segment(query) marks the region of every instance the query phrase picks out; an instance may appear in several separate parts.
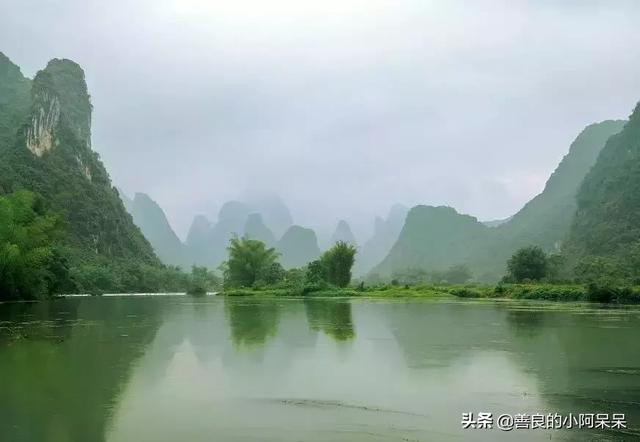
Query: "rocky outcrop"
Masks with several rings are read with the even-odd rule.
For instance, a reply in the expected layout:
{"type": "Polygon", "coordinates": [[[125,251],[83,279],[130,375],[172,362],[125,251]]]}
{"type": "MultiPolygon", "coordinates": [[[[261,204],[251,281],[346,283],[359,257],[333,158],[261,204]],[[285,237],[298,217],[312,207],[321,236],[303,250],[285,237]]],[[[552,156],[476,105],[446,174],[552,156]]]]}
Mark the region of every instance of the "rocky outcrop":
{"type": "MultiPolygon", "coordinates": [[[[10,128],[1,132],[5,134],[14,133],[14,143],[4,143],[0,148],[0,190],[6,192],[22,189],[36,191],[54,212],[60,213],[65,220],[65,233],[61,240],[79,263],[106,258],[108,263],[123,260],[154,265],[160,264],[152,248],[126,211],[97,153],[91,149],[91,120],[92,108],[83,69],[73,61],[55,58],[31,80],[27,111],[20,119],[15,118],[10,128]]],[[[18,108],[18,91],[24,86],[24,81],[14,81],[5,97],[10,97],[10,108],[18,108]]],[[[15,69],[9,69],[15,78],[15,69]]]]}
{"type": "Polygon", "coordinates": [[[59,121],[60,113],[60,102],[57,96],[53,95],[48,91],[40,91],[35,97],[37,103],[32,113],[30,123],[27,129],[26,140],[26,146],[33,154],[39,157],[53,148],[54,144],[54,131],[59,121]]]}

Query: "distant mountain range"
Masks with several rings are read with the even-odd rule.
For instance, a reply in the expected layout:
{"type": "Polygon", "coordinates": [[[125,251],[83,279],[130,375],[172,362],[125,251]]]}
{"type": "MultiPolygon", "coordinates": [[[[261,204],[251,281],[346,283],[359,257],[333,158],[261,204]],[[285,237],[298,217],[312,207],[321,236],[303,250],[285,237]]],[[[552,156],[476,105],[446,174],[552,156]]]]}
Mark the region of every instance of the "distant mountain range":
{"type": "MultiPolygon", "coordinates": [[[[571,145],[567,154],[550,177],[543,192],[526,204],[518,213],[504,220],[481,222],[472,216],[460,214],[451,207],[416,206],[410,210],[400,205],[393,206],[386,219],[375,218],[373,236],[359,247],[347,221],[339,220],[327,248],[337,241],[345,241],[358,247],[354,275],[364,277],[369,274],[385,277],[406,269],[441,270],[460,264],[466,264],[480,281],[495,281],[503,275],[506,261],[515,250],[526,245],[537,245],[550,252],[559,252],[567,239],[576,213],[576,196],[583,182],[587,174],[591,177],[605,166],[600,165],[589,173],[608,140],[625,128],[626,133],[632,133],[634,126],[622,121],[604,121],[585,128],[571,145]]],[[[146,195],[139,194],[134,200],[124,200],[136,223],[142,230],[163,262],[183,266],[195,264],[216,268],[226,259],[226,247],[230,238],[235,235],[258,239],[275,248],[282,254],[281,261],[286,268],[303,266],[320,255],[317,236],[313,230],[289,224],[280,239],[273,231],[279,231],[292,220],[288,209],[277,196],[271,195],[263,201],[253,198],[253,206],[244,201],[229,201],[222,206],[215,224],[201,216],[195,217],[185,244],[181,243],[171,229],[161,209],[146,195]]],[[[572,238],[579,238],[584,227],[582,221],[583,212],[579,212],[572,238]]],[[[609,155],[615,148],[609,147],[603,155],[609,155]]],[[[593,194],[592,190],[582,190],[583,195],[593,194]]],[[[583,236],[579,243],[590,244],[583,236]]],[[[585,207],[590,198],[582,197],[585,207]]],[[[613,137],[610,144],[619,138],[613,137]]]]}
{"type": "Polygon", "coordinates": [[[340,220],[336,226],[334,233],[331,237],[329,247],[336,243],[340,241],[345,242],[354,246],[357,246],[357,242],[354,235],[351,230],[349,224],[344,220],[340,220]]]}
{"type": "Polygon", "coordinates": [[[357,253],[354,269],[354,275],[359,276],[364,276],[376,265],[380,263],[387,255],[397,240],[406,218],[409,209],[401,204],[397,204],[391,207],[386,219],[377,216],[374,222],[374,232],[371,238],[364,243],[357,253]]]}
{"type": "MultiPolygon", "coordinates": [[[[194,264],[217,268],[226,258],[226,246],[234,235],[258,239],[280,251],[282,264],[287,268],[303,266],[321,254],[315,231],[295,224],[288,208],[278,196],[258,193],[225,203],[214,222],[201,215],[194,218],[186,242],[182,243],[171,227],[161,207],[148,195],[138,192],[131,199],[113,187],[108,174],[98,155],[91,147],[91,106],[83,70],[71,60],[53,59],[32,80],[23,76],[19,68],[0,52],[0,195],[25,188],[41,195],[47,206],[65,217],[64,234],[57,245],[68,251],[72,265],[96,264],[90,272],[100,272],[102,268],[127,268],[133,263],[141,263],[152,268],[163,268],[161,262],[186,268],[194,264]]],[[[584,257],[615,259],[619,266],[640,264],[640,114],[640,107],[636,107],[628,121],[606,121],[588,126],[577,137],[539,195],[527,203],[518,213],[504,220],[481,222],[450,207],[417,206],[409,209],[394,205],[386,219],[375,218],[373,236],[358,246],[348,222],[340,220],[330,241],[346,241],[359,247],[354,274],[389,276],[404,269],[442,270],[453,265],[466,264],[480,281],[495,281],[503,275],[506,260],[519,246],[536,245],[551,253],[562,253],[575,262],[584,257]]]]}
{"type": "Polygon", "coordinates": [[[120,195],[126,208],[133,218],[134,223],[137,225],[151,244],[155,252],[162,262],[168,265],[180,266],[184,269],[189,269],[194,262],[190,251],[180,240],[173,230],[168,221],[164,212],[159,205],[146,194],[142,193],[136,193],[132,201],[123,192],[119,190],[120,195]]]}
{"type": "Polygon", "coordinates": [[[120,194],[135,223],[144,233],[163,262],[188,268],[192,265],[201,265],[216,270],[226,258],[229,241],[235,235],[263,241],[270,247],[275,247],[281,254],[281,262],[285,268],[302,267],[321,254],[314,230],[290,224],[291,217],[288,209],[276,195],[266,195],[261,201],[253,194],[250,205],[247,201],[230,201],[224,204],[218,213],[218,221],[213,223],[200,214],[194,218],[185,243],[181,242],[171,228],[161,207],[147,195],[138,192],[132,201],[121,190],[120,194]],[[280,239],[276,239],[275,231],[280,231],[285,225],[287,227],[280,239]],[[264,218],[270,219],[272,224],[268,224],[264,218]]]}

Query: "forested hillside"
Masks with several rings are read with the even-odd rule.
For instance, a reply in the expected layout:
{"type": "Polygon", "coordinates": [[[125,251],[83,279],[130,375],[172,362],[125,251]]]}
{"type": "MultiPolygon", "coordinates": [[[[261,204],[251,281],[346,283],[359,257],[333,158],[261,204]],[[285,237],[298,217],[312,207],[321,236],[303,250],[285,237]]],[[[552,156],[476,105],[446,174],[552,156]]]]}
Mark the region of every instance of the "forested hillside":
{"type": "MultiPolygon", "coordinates": [[[[577,194],[577,212],[571,229],[567,251],[574,262],[596,257],[609,259],[609,267],[616,267],[620,276],[637,279],[640,274],[640,179],[640,103],[635,109],[621,132],[609,139],[593,167],[586,176],[577,194]]],[[[605,263],[601,262],[599,268],[605,267],[605,263]]]]}
{"type": "Polygon", "coordinates": [[[0,59],[0,75],[4,79],[0,84],[0,166],[0,191],[5,194],[25,190],[35,193],[50,212],[59,217],[62,223],[62,232],[55,242],[56,248],[69,263],[71,278],[79,291],[143,290],[158,287],[158,280],[149,273],[165,272],[152,248],[126,211],[98,155],[91,147],[91,117],[92,109],[83,71],[77,64],[69,60],[54,59],[30,81],[24,78],[17,67],[2,55],[0,59]]]}
{"type": "Polygon", "coordinates": [[[504,275],[506,260],[520,247],[531,245],[539,246],[548,252],[560,252],[568,234],[576,208],[576,192],[609,138],[624,127],[625,121],[607,121],[586,127],[571,145],[568,152],[547,182],[543,192],[530,201],[516,214],[507,221],[495,227],[488,227],[474,218],[459,214],[451,208],[415,207],[410,211],[399,238],[387,256],[372,272],[387,277],[395,272],[416,269],[432,271],[441,271],[451,266],[463,264],[469,267],[476,279],[483,281],[496,281],[504,275]]]}

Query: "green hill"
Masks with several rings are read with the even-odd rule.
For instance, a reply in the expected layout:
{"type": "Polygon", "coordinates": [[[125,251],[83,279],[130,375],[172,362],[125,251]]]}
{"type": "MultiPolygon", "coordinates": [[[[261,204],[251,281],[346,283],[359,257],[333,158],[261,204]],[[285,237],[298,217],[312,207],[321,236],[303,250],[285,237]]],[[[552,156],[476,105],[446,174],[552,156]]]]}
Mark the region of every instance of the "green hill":
{"type": "MultiPolygon", "coordinates": [[[[635,109],[621,132],[610,138],[600,153],[594,166],[586,176],[577,193],[577,210],[571,229],[567,246],[567,252],[575,258],[590,256],[621,258],[625,265],[634,266],[638,264],[640,241],[640,103],[635,109]]],[[[639,273],[637,269],[631,269],[635,274],[639,273]]]]}
{"type": "Polygon", "coordinates": [[[80,282],[80,290],[145,290],[156,286],[150,282],[153,278],[143,275],[144,271],[162,272],[164,268],[150,245],[125,209],[98,155],[91,147],[91,119],[92,109],[83,71],[80,66],[69,60],[54,59],[30,81],[22,77],[19,70],[5,56],[0,56],[0,107],[0,192],[5,194],[23,189],[39,194],[49,210],[58,214],[64,221],[64,234],[58,241],[58,246],[69,260],[73,273],[80,282]]]}
{"type": "Polygon", "coordinates": [[[23,76],[18,66],[12,63],[4,54],[0,53],[0,149],[13,147],[16,141],[19,129],[25,122],[31,105],[31,81],[23,76]]]}
{"type": "Polygon", "coordinates": [[[408,211],[408,209],[400,204],[396,204],[391,208],[387,218],[383,220],[381,217],[376,217],[374,224],[374,232],[371,238],[365,242],[356,255],[356,261],[354,267],[354,275],[361,276],[369,272],[372,268],[383,260],[394,245],[405,222],[408,211]]]}
{"type": "Polygon", "coordinates": [[[411,210],[397,241],[385,259],[372,272],[387,276],[394,272],[414,268],[429,270],[442,270],[454,265],[467,264],[477,279],[485,281],[496,281],[503,275],[507,259],[521,246],[537,245],[549,252],[560,251],[569,231],[576,208],[576,193],[583,180],[596,161],[598,155],[609,138],[619,132],[624,127],[625,121],[606,121],[586,127],[571,145],[568,153],[562,160],[547,182],[543,192],[531,200],[516,214],[507,221],[495,227],[489,227],[472,217],[459,214],[451,208],[419,206],[411,210]]]}
{"type": "Polygon", "coordinates": [[[412,268],[417,268],[431,270],[439,270],[455,264],[470,264],[475,262],[477,252],[482,248],[489,236],[489,228],[473,217],[460,214],[450,207],[416,206],[409,211],[403,228],[396,242],[385,259],[372,272],[388,276],[395,272],[412,268]]]}

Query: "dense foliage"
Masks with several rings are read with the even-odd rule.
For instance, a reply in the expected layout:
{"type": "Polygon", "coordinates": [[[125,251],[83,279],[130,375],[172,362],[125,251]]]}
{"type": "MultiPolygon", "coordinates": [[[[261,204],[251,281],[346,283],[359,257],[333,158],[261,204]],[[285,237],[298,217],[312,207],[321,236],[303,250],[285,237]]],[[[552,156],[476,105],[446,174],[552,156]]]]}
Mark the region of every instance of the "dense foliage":
{"type": "Polygon", "coordinates": [[[513,256],[507,261],[507,273],[506,280],[513,282],[534,281],[540,281],[548,275],[549,265],[547,256],[541,248],[536,246],[531,246],[522,248],[515,252],[513,256]]]}
{"type": "Polygon", "coordinates": [[[17,136],[17,130],[24,122],[29,110],[30,102],[30,94],[31,82],[22,75],[18,66],[12,63],[5,55],[0,52],[0,149],[3,146],[14,146],[17,136]]]}
{"type": "MultiPolygon", "coordinates": [[[[28,208],[27,200],[33,197],[35,218],[15,218],[10,224],[4,220],[4,244],[13,244],[3,251],[2,297],[34,298],[48,294],[77,292],[88,293],[185,290],[187,275],[175,268],[162,266],[149,244],[126,211],[98,155],[91,149],[90,126],[92,109],[82,69],[70,60],[53,60],[31,81],[24,78],[17,67],[0,54],[0,195],[13,194],[3,203],[5,208],[16,203],[28,208]],[[29,241],[22,240],[20,229],[14,229],[9,225],[19,225],[27,231],[34,230],[29,241]],[[57,227],[47,230],[53,219],[49,212],[56,214],[57,227]],[[26,197],[25,189],[39,196],[26,197]]],[[[7,217],[11,211],[7,209],[2,216],[7,217]]]]}
{"type": "Polygon", "coordinates": [[[306,277],[307,291],[314,289],[323,288],[329,285],[341,288],[347,287],[351,281],[352,271],[357,251],[353,245],[343,241],[338,241],[318,259],[308,264],[306,277]]]}
{"type": "MultiPolygon", "coordinates": [[[[394,272],[391,277],[391,280],[394,285],[408,285],[431,284],[464,284],[471,280],[473,276],[468,266],[461,264],[451,266],[445,270],[429,270],[418,268],[411,268],[394,272]]],[[[374,275],[366,279],[371,282],[379,282],[383,279],[374,275]]]]}
{"type": "Polygon", "coordinates": [[[567,253],[576,266],[576,276],[585,281],[606,280],[626,281],[628,283],[636,283],[640,278],[639,256],[640,244],[640,155],[640,103],[634,111],[622,132],[610,138],[594,166],[585,178],[577,195],[578,208],[571,232],[567,249],[567,253]]]}
{"type": "Polygon", "coordinates": [[[281,269],[277,263],[278,253],[274,248],[267,248],[263,242],[252,239],[235,237],[231,239],[228,249],[229,255],[228,259],[223,265],[224,283],[225,287],[251,287],[262,281],[270,281],[275,283],[273,273],[281,274],[281,269]]]}
{"type": "Polygon", "coordinates": [[[220,285],[220,280],[213,272],[204,267],[193,266],[192,269],[191,274],[188,279],[187,294],[198,295],[204,295],[217,289],[220,285]]]}
{"type": "Polygon", "coordinates": [[[42,202],[31,192],[21,191],[0,198],[0,299],[32,299],[46,297],[55,287],[55,282],[67,277],[68,273],[62,261],[56,258],[54,242],[60,231],[61,224],[59,218],[46,211],[42,202]]]}

